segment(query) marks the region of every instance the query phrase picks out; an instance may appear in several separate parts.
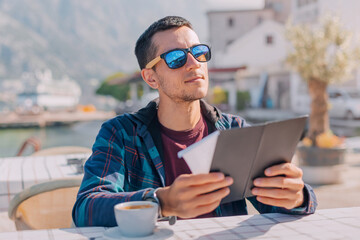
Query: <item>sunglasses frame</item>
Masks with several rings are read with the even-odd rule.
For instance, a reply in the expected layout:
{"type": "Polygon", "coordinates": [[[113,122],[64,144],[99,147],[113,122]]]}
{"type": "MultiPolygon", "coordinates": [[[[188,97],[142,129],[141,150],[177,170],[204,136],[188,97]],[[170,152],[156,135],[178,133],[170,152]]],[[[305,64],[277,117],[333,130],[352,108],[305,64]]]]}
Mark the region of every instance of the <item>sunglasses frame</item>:
{"type": "Polygon", "coordinates": [[[165,58],[166,55],[171,52],[179,50],[183,51],[185,53],[185,57],[186,59],[185,64],[187,61],[187,54],[189,53],[199,62],[208,62],[211,58],[211,50],[209,46],[205,44],[198,44],[188,48],[178,48],[170,50],[164,53],[163,53],[152,60],[145,66],[145,68],[150,69],[154,67],[161,59],[164,59],[165,62],[167,66],[171,69],[175,69],[180,68],[186,64],[180,66],[180,67],[175,68],[171,68],[166,61],[165,58]],[[208,55],[209,53],[209,59],[205,61],[200,61],[193,55],[192,50],[194,48],[199,46],[206,46],[209,50],[208,55]]]}

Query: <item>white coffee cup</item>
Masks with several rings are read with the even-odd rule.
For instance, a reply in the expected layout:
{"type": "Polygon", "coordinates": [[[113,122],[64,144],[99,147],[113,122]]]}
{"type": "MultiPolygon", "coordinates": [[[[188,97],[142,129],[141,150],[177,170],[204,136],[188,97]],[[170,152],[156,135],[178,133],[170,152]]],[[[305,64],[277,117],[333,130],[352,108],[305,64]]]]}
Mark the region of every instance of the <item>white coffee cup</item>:
{"type": "Polygon", "coordinates": [[[115,218],[120,231],[124,236],[129,237],[142,237],[146,236],[151,235],[154,231],[158,216],[158,204],[153,202],[145,201],[130,201],[132,202],[121,203],[114,206],[115,218]]]}

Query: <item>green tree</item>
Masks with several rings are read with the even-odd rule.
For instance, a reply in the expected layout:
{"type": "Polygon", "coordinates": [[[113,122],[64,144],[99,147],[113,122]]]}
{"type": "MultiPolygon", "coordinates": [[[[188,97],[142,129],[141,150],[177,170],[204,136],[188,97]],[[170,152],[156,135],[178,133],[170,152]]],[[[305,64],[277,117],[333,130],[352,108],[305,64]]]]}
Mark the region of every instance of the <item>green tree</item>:
{"type": "Polygon", "coordinates": [[[243,110],[249,105],[251,98],[249,91],[237,91],[237,110],[243,110]]]}
{"type": "Polygon", "coordinates": [[[303,80],[307,82],[309,92],[311,99],[310,126],[308,136],[314,145],[317,144],[315,140],[318,135],[329,131],[328,101],[327,88],[328,84],[345,80],[350,78],[358,60],[359,62],[359,49],[354,50],[351,46],[352,35],[349,31],[344,29],[337,17],[324,17],[321,25],[317,27],[311,27],[305,24],[295,25],[288,24],[286,31],[286,36],[293,45],[293,51],[290,52],[286,60],[292,68],[299,73],[303,80]]]}
{"type": "Polygon", "coordinates": [[[113,85],[108,83],[116,78],[120,78],[125,77],[124,73],[119,72],[110,76],[105,79],[97,90],[96,89],[96,94],[103,95],[108,95],[113,97],[120,101],[125,101],[130,98],[130,85],[128,84],[123,84],[113,85]]]}
{"type": "MultiPolygon", "coordinates": [[[[121,101],[125,101],[131,98],[130,93],[130,83],[126,82],[121,84],[113,84],[110,82],[116,79],[123,78],[125,78],[129,76],[121,72],[118,72],[106,78],[100,86],[96,91],[96,94],[103,95],[108,95],[113,97],[121,101]]],[[[137,90],[137,94],[138,98],[141,98],[144,94],[144,89],[142,84],[137,84],[136,88],[137,90]]]]}

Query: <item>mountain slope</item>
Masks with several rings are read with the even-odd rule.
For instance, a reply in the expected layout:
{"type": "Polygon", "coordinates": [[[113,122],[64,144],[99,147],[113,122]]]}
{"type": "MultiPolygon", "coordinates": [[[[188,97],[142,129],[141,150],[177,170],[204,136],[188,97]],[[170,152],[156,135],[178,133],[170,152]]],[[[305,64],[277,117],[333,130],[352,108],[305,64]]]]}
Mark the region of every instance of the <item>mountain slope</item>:
{"type": "Polygon", "coordinates": [[[89,0],[83,1],[61,0],[0,0],[0,80],[4,78],[19,78],[22,72],[48,68],[52,70],[55,77],[66,75],[76,79],[102,78],[117,71],[131,72],[137,69],[137,63],[133,51],[136,40],[149,24],[161,17],[168,15],[181,15],[192,21],[201,38],[207,30],[204,1],[179,0],[175,1],[155,0],[150,1],[142,0],[89,0]]]}

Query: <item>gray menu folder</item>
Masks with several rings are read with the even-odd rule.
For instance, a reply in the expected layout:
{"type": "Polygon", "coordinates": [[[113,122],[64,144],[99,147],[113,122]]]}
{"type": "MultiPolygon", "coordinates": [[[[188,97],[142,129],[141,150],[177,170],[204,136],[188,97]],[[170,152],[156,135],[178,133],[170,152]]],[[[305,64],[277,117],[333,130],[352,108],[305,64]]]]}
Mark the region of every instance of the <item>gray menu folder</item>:
{"type": "Polygon", "coordinates": [[[286,120],[267,123],[249,127],[225,130],[220,132],[215,149],[211,166],[211,171],[220,171],[234,178],[234,182],[230,189],[230,193],[227,197],[223,199],[223,203],[229,202],[252,196],[251,189],[254,187],[253,182],[254,178],[265,176],[264,171],[266,168],[279,163],[290,162],[292,158],[306,123],[308,116],[303,116],[297,118],[286,120]]]}
{"type": "Polygon", "coordinates": [[[287,120],[266,123],[244,128],[237,128],[219,131],[214,132],[198,142],[179,152],[178,157],[183,157],[194,174],[203,173],[207,173],[210,171],[219,171],[234,178],[234,182],[230,189],[230,194],[222,200],[223,203],[230,202],[252,196],[253,180],[258,177],[262,177],[266,168],[279,163],[290,162],[305,126],[308,116],[303,116],[287,120]]]}

